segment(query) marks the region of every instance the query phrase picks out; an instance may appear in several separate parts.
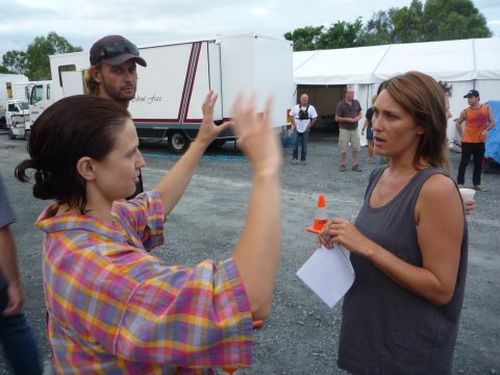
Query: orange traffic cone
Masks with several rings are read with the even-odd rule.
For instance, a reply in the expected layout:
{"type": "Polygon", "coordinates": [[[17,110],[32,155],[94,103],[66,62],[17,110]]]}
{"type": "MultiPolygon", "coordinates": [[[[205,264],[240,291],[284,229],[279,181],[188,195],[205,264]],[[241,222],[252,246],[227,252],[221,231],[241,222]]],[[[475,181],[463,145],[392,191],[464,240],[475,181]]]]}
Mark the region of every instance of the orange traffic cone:
{"type": "Polygon", "coordinates": [[[306,229],[309,232],[319,234],[323,227],[327,222],[327,218],[325,210],[325,198],[323,194],[320,194],[318,198],[317,204],[317,208],[315,218],[312,225],[306,229]]]}

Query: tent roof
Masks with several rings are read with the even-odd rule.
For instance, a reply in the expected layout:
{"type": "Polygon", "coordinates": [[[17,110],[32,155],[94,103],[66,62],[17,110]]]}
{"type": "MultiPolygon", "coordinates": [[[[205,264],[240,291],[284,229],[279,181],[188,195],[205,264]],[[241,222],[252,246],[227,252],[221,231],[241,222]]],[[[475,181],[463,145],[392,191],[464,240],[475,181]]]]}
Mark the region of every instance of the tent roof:
{"type": "Polygon", "coordinates": [[[500,79],[500,38],[489,38],[417,43],[399,44],[341,49],[295,52],[293,57],[294,65],[294,80],[296,84],[315,85],[332,85],[374,83],[384,80],[392,76],[412,70],[418,70],[426,73],[438,79],[449,81],[466,81],[476,79],[500,79]]]}

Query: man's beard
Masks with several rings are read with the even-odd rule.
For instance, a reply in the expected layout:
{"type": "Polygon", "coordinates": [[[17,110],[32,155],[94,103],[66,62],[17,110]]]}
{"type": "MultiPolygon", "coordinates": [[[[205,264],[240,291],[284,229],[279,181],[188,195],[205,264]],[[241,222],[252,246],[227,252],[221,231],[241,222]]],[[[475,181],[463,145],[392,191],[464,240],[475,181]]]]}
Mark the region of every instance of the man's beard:
{"type": "Polygon", "coordinates": [[[102,82],[104,91],[108,94],[111,99],[117,102],[129,104],[127,103],[135,97],[136,90],[136,86],[134,84],[133,87],[133,93],[131,94],[127,94],[121,91],[110,85],[107,85],[106,82],[102,82]]]}

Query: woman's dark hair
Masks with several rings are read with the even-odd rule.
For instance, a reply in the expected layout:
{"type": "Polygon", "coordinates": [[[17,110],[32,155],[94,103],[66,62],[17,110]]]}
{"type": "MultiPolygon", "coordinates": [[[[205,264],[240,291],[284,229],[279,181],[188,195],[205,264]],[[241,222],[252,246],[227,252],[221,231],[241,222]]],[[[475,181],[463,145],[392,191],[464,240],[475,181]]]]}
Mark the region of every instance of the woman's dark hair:
{"type": "Polygon", "coordinates": [[[393,77],[385,81],[379,86],[377,94],[384,90],[407,112],[414,118],[415,122],[424,129],[424,134],[420,137],[413,163],[415,167],[420,167],[423,161],[433,166],[439,167],[449,171],[449,163],[447,153],[447,139],[446,135],[447,125],[445,98],[442,87],[431,77],[423,73],[415,71],[412,71],[407,73],[393,77]]]}
{"type": "Polygon", "coordinates": [[[77,95],[61,99],[46,109],[37,119],[33,125],[28,145],[29,159],[23,161],[16,167],[15,174],[18,179],[23,182],[30,181],[25,171],[30,168],[35,170],[35,183],[33,187],[33,195],[37,198],[45,200],[52,199],[61,204],[67,204],[71,207],[78,207],[83,214],[87,203],[86,190],[86,182],[77,171],[76,166],[79,159],[86,156],[98,161],[102,161],[114,147],[117,133],[122,129],[130,115],[127,110],[119,106],[110,100],[94,96],[77,95]]]}
{"type": "Polygon", "coordinates": [[[440,80],[438,83],[442,89],[445,94],[446,95],[450,97],[451,97],[452,93],[452,85],[440,80]]]}

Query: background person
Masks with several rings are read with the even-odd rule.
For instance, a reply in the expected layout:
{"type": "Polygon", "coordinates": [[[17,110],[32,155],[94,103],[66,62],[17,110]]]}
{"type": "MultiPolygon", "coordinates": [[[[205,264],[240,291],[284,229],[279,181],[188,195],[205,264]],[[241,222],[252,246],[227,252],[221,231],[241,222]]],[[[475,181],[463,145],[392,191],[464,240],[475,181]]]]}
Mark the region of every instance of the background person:
{"type": "Polygon", "coordinates": [[[16,177],[25,182],[27,169],[35,169],[34,195],[38,198],[56,200],[40,216],[36,224],[44,233],[43,271],[45,296],[48,313],[48,331],[57,373],[122,373],[149,374],[217,367],[248,367],[251,362],[252,336],[252,319],[263,319],[269,316],[281,241],[280,188],[279,173],[282,161],[278,141],[269,123],[270,103],[266,104],[263,117],[255,114],[255,98],[245,104],[240,98],[235,104],[233,129],[252,168],[252,185],[246,221],[231,258],[221,262],[206,260],[191,268],[169,264],[150,254],[150,250],[163,242],[163,220],[182,196],[205,149],[231,123],[215,126],[212,113],[217,96],[210,92],[203,105],[203,121],[196,138],[182,157],[151,192],[144,193],[129,201],[122,199],[133,192],[139,171],[146,164],[139,150],[136,130],[127,111],[108,100],[93,96],[75,96],[62,99],[46,109],[34,124],[29,144],[30,158],[17,166],[16,177]]]}
{"type": "Polygon", "coordinates": [[[490,107],[480,103],[480,96],[478,90],[470,90],[464,97],[468,100],[469,107],[463,110],[456,122],[456,129],[461,139],[461,144],[462,148],[460,164],[458,170],[457,183],[463,186],[465,179],[465,170],[472,155],[474,165],[472,178],[473,184],[473,188],[478,191],[485,191],[486,189],[481,186],[481,179],[482,167],[485,151],[485,144],[487,137],[487,131],[493,128],[494,124],[494,119],[490,107]],[[464,128],[461,127],[464,122],[466,123],[464,128]]]}
{"type": "Polygon", "coordinates": [[[14,238],[9,227],[15,221],[13,211],[8,201],[4,185],[0,175],[0,342],[2,346],[4,355],[16,375],[42,374],[34,335],[22,311],[24,300],[17,264],[14,238]]]}
{"type": "Polygon", "coordinates": [[[300,143],[301,149],[301,164],[306,165],[307,145],[310,128],[313,126],[317,119],[317,113],[315,107],[309,104],[309,98],[307,94],[302,94],[300,97],[300,103],[295,105],[290,112],[292,126],[294,133],[294,146],[291,164],[298,164],[298,148],[300,143]]]}
{"type": "MultiPolygon", "coordinates": [[[[446,116],[448,120],[453,117],[450,108],[451,108],[450,103],[450,98],[452,95],[452,85],[442,81],[438,82],[443,91],[445,95],[446,116]]],[[[473,199],[463,199],[464,206],[465,212],[466,214],[470,214],[474,210],[476,203],[477,202],[473,199]]]]}
{"type": "Polygon", "coordinates": [[[467,262],[468,240],[463,206],[457,186],[448,174],[445,98],[438,84],[433,78],[418,72],[411,72],[388,79],[380,85],[374,108],[373,127],[376,154],[389,157],[389,166],[376,169],[371,173],[363,205],[354,223],[341,219],[334,219],[326,225],[319,237],[320,242],[329,248],[336,243],[348,248],[356,276],[353,285],[344,298],[338,358],[339,367],[355,374],[366,373],[401,374],[450,374],[464,292],[467,262]]]}
{"type": "MultiPolygon", "coordinates": [[[[114,101],[118,105],[127,109],[131,100],[135,98],[138,78],[137,71],[137,64],[146,67],[147,65],[146,61],[141,57],[137,46],[122,36],[118,35],[110,35],[100,39],[93,44],[90,50],[89,60],[91,65],[88,71],[88,77],[86,83],[90,94],[94,95],[114,101]]],[[[135,192],[127,199],[131,198],[144,191],[142,177],[142,173],[140,173],[135,192]]]]}
{"type": "Polygon", "coordinates": [[[360,103],[354,97],[354,90],[348,86],[345,91],[345,98],[337,105],[335,113],[335,119],[339,124],[339,146],[341,157],[340,171],[343,172],[346,170],[346,154],[350,143],[352,150],[352,160],[353,164],[352,169],[354,171],[361,172],[359,165],[359,160],[360,142],[357,130],[358,126],[358,122],[362,116],[362,109],[360,103]]]}
{"type": "MultiPolygon", "coordinates": [[[[366,112],[364,125],[361,132],[362,136],[364,133],[365,128],[366,130],[366,137],[368,145],[368,162],[371,163],[373,162],[374,150],[373,133],[372,129],[373,107],[370,107],[366,112]]],[[[372,105],[373,105],[376,99],[376,95],[375,94],[372,98],[372,105]]]]}

